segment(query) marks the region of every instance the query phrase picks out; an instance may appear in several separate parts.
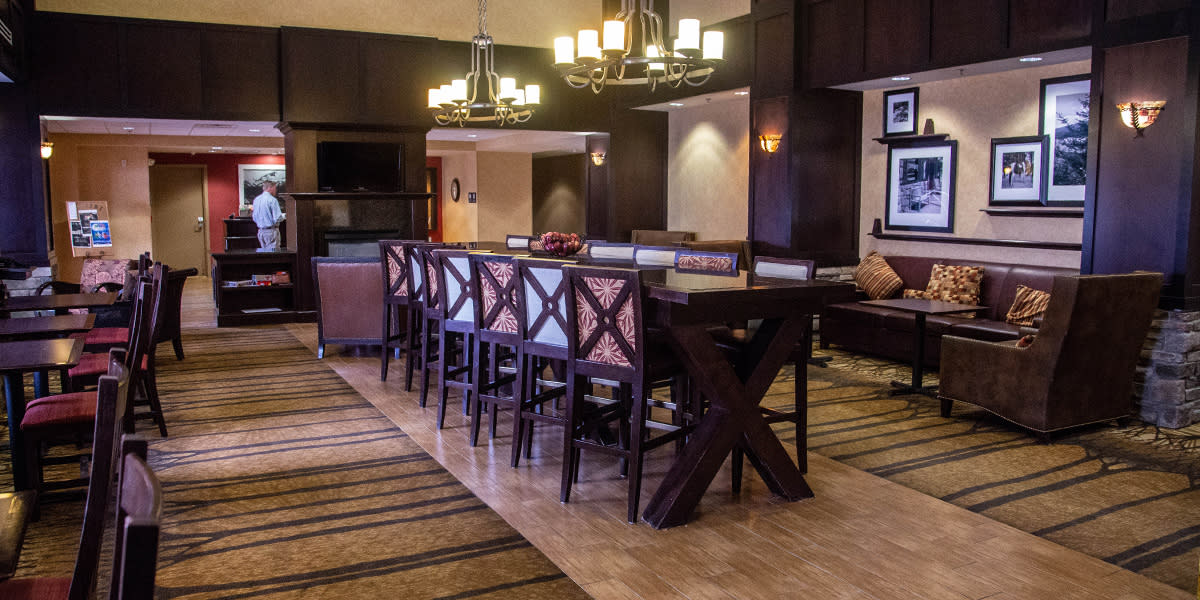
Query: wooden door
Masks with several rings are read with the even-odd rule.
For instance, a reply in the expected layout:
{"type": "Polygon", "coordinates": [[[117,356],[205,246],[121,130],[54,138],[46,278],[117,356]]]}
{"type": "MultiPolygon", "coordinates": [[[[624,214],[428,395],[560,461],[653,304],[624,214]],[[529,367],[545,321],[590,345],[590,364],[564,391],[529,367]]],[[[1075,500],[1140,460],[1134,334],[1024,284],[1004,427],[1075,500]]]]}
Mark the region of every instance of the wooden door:
{"type": "Polygon", "coordinates": [[[207,266],[206,179],[206,170],[205,166],[183,165],[155,165],[150,168],[150,193],[152,236],[152,258],[175,269],[196,268],[202,275],[208,272],[207,266]]]}

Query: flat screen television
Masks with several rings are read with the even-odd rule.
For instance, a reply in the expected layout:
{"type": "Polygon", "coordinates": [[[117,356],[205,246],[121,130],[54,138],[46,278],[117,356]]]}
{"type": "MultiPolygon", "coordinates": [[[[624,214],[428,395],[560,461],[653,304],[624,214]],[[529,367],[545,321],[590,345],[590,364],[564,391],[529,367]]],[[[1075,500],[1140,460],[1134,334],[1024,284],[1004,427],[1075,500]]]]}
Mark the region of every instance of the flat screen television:
{"type": "Polygon", "coordinates": [[[351,142],[318,142],[317,147],[318,189],[323,192],[398,192],[403,190],[403,159],[402,144],[393,143],[351,142]]]}

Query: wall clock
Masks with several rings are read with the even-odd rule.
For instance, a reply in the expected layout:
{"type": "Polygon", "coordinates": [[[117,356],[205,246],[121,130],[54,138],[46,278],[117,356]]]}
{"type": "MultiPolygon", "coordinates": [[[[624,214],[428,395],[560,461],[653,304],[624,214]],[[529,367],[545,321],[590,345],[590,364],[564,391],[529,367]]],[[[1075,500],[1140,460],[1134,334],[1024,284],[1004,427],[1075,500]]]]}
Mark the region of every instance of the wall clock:
{"type": "Polygon", "coordinates": [[[460,200],[460,184],[458,179],[454,178],[451,183],[450,188],[450,192],[452,200],[456,202],[460,200]]]}

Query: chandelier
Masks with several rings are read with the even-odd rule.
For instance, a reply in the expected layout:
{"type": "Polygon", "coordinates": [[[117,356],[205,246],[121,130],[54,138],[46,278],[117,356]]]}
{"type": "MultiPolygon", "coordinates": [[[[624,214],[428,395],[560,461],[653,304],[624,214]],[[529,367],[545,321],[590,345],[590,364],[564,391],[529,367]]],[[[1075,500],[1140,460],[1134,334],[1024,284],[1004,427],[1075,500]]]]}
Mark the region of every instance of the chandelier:
{"type": "Polygon", "coordinates": [[[471,43],[471,67],[465,79],[454,79],[449,83],[428,90],[428,107],[439,126],[455,124],[463,127],[467,122],[494,121],[500,126],[528,121],[540,101],[540,86],[533,84],[526,85],[523,89],[518,89],[515,78],[498,76],[494,67],[494,43],[487,31],[487,0],[478,0],[479,17],[478,34],[473,37],[471,43]],[[486,85],[487,97],[480,96],[480,88],[486,85]]]}
{"type": "Polygon", "coordinates": [[[604,20],[602,41],[597,30],[579,30],[577,42],[569,36],[555,38],[555,65],[563,79],[573,88],[582,88],[589,85],[596,94],[611,80],[614,85],[648,84],[652,93],[660,82],[676,89],[682,83],[697,87],[707,82],[716,67],[723,62],[723,32],[705,31],[702,44],[698,19],[680,19],[677,37],[670,52],[664,41],[661,17],[654,10],[654,0],[636,0],[638,7],[634,8],[635,0],[622,0],[621,9],[614,20],[604,20]],[[641,55],[634,51],[633,22],[635,15],[640,23],[641,33],[639,40],[645,43],[645,52],[641,55]],[[626,67],[632,67],[630,75],[644,73],[644,77],[626,78],[626,67]]]}

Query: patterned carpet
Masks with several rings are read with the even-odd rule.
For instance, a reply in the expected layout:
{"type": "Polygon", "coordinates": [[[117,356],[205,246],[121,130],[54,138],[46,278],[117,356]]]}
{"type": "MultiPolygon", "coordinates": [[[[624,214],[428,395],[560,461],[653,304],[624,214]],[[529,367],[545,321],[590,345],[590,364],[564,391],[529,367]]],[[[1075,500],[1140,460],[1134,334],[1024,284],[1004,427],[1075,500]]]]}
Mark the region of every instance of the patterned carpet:
{"type": "MultiPolygon", "coordinates": [[[[889,396],[888,379],[908,379],[909,369],[896,363],[832,350],[818,353],[835,356],[829,368],[809,368],[810,385],[809,442],[811,451],[955,504],[1052,541],[1194,593],[1200,556],[1200,426],[1165,431],[1139,422],[1126,427],[1098,426],[1055,437],[1049,446],[981,410],[956,403],[951,419],[940,418],[937,400],[918,395],[889,396]]],[[[778,378],[765,404],[783,405],[792,401],[791,372],[778,378]]]]}

